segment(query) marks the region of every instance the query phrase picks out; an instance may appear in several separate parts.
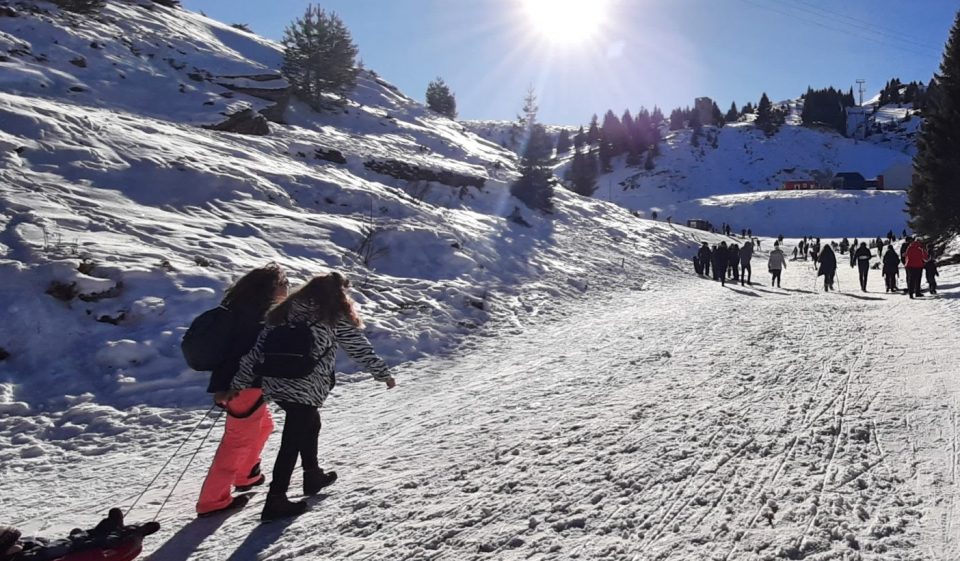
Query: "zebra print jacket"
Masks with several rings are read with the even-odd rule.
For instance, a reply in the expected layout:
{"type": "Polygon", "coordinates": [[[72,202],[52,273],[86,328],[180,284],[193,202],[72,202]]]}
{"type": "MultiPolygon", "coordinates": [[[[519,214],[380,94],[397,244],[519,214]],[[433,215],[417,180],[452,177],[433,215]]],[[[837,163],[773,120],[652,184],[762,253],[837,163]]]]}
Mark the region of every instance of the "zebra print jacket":
{"type": "MultiPolygon", "coordinates": [[[[262,378],[262,387],[265,400],[277,402],[290,402],[321,407],[335,384],[334,370],[336,353],[327,351],[339,346],[355,361],[372,373],[375,380],[384,381],[391,376],[386,363],[377,355],[366,337],[348,318],[343,318],[333,327],[323,323],[312,325],[314,338],[318,343],[313,356],[317,363],[312,373],[306,377],[297,379],[273,378],[262,378]]],[[[231,384],[231,388],[238,390],[254,386],[258,378],[252,370],[263,359],[262,348],[264,340],[274,327],[268,326],[261,332],[254,347],[241,359],[238,370],[231,384]]],[[[304,323],[308,322],[306,310],[295,310],[291,315],[290,323],[304,323]]]]}

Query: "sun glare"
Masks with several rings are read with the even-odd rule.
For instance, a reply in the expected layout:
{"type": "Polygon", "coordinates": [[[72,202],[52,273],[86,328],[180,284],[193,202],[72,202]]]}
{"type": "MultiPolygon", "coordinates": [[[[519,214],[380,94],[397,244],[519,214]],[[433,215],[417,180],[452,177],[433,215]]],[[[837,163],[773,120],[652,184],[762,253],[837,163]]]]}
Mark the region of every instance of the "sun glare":
{"type": "Polygon", "coordinates": [[[528,17],[534,29],[551,42],[560,43],[581,43],[595,36],[605,21],[608,9],[607,2],[602,0],[520,0],[528,17]]]}

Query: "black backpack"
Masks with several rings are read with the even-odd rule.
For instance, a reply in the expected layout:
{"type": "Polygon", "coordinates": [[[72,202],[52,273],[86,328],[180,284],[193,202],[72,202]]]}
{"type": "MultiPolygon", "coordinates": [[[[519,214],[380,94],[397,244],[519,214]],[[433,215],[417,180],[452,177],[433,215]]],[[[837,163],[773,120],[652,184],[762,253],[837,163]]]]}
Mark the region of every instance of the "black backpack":
{"type": "Polygon", "coordinates": [[[313,358],[313,352],[317,344],[312,328],[313,324],[298,323],[281,325],[274,328],[268,333],[261,346],[262,360],[253,367],[253,372],[258,376],[270,378],[297,379],[304,378],[312,374],[318,363],[335,349],[335,344],[329,348],[316,359],[313,358]]]}
{"type": "Polygon", "coordinates": [[[187,363],[194,371],[211,371],[225,362],[229,355],[233,337],[234,314],[222,305],[203,313],[194,320],[185,334],[181,343],[181,349],[187,363]]]}

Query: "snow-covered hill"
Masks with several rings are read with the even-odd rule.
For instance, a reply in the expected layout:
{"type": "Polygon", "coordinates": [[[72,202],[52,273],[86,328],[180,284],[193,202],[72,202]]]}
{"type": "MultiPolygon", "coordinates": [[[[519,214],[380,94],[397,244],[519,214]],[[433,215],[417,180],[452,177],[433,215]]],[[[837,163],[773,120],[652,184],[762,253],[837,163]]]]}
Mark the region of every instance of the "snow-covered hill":
{"type": "MultiPolygon", "coordinates": [[[[832,130],[801,126],[802,100],[786,100],[776,105],[788,107],[786,121],[776,134],[768,137],[753,125],[753,114],[723,127],[705,127],[695,146],[691,130],[670,131],[662,127],[664,138],[653,170],[626,166],[623,157],[613,159],[613,172],[599,176],[596,197],[612,201],[646,216],[672,217],[676,223],[691,218],[705,218],[717,224],[724,222],[767,235],[876,235],[892,227],[898,232],[906,226],[904,191],[911,178],[916,133],[921,120],[910,107],[878,106],[879,96],[863,104],[868,121],[881,130],[861,140],[845,137],[832,130]],[[799,195],[777,191],[785,181],[825,177],[842,172],[859,172],[868,179],[883,174],[888,192],[874,198],[871,193],[838,193],[827,190],[799,195]],[[860,214],[853,229],[848,230],[850,213],[860,214]],[[758,210],[755,201],[772,201],[758,210]]],[[[479,121],[465,124],[472,130],[509,148],[514,123],[479,121]]],[[[562,175],[569,164],[569,156],[560,155],[556,171],[562,175]]]]}
{"type": "Polygon", "coordinates": [[[362,73],[346,107],[319,114],[290,99],[278,70],[282,54],[276,44],[185,10],[168,8],[152,2],[116,0],[93,17],[61,12],[47,2],[9,2],[0,24],[0,305],[10,319],[0,329],[0,346],[8,356],[0,364],[0,413],[69,406],[71,394],[113,405],[177,405],[202,403],[206,375],[186,370],[179,353],[179,337],[194,315],[216,304],[222,287],[245,271],[275,259],[301,280],[334,267],[356,280],[357,296],[376,347],[392,365],[449,349],[492,319],[515,327],[560,299],[616,283],[642,284],[647,273],[662,268],[640,255],[670,253],[687,242],[675,229],[637,219],[618,207],[560,192],[554,217],[533,214],[509,195],[508,184],[516,175],[514,155],[424,108],[369,72],[362,73]],[[611,267],[632,273],[626,281],[606,274],[611,267]],[[268,134],[242,134],[205,128],[212,126],[268,134]]]}

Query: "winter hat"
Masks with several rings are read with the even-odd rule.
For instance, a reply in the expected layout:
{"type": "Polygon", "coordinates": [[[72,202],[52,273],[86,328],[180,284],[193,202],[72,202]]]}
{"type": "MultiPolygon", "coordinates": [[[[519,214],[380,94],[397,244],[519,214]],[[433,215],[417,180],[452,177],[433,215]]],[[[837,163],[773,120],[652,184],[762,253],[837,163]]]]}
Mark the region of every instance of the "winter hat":
{"type": "Polygon", "coordinates": [[[21,535],[20,531],[12,527],[0,526],[0,559],[6,559],[8,554],[14,555],[20,551],[18,546],[16,544],[21,535]]]}

